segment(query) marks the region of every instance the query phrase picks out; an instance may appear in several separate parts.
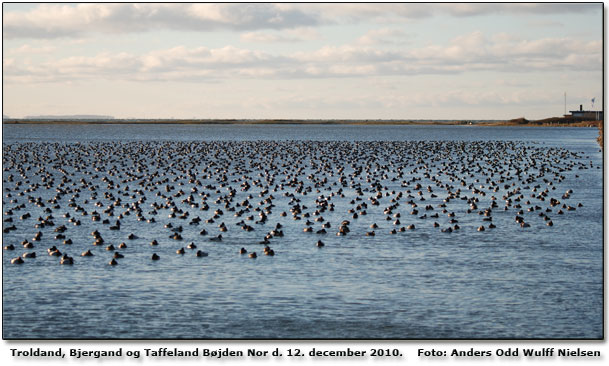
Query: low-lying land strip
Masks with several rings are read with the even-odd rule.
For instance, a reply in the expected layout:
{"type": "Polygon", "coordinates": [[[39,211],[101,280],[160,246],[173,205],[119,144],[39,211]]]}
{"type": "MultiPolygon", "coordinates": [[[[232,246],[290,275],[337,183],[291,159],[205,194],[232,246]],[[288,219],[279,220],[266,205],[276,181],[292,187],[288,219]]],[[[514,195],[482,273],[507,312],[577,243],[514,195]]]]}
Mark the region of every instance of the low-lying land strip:
{"type": "Polygon", "coordinates": [[[3,124],[91,124],[95,125],[104,124],[189,124],[200,125],[219,124],[223,125],[238,124],[250,124],[254,125],[275,124],[295,125],[302,124],[325,125],[460,125],[483,126],[546,126],[569,127],[599,127],[603,121],[584,121],[579,119],[564,117],[554,117],[540,120],[529,120],[521,118],[506,121],[490,120],[479,120],[475,121],[469,120],[341,120],[337,119],[319,120],[279,119],[106,119],[87,120],[83,119],[4,119],[3,124]]]}

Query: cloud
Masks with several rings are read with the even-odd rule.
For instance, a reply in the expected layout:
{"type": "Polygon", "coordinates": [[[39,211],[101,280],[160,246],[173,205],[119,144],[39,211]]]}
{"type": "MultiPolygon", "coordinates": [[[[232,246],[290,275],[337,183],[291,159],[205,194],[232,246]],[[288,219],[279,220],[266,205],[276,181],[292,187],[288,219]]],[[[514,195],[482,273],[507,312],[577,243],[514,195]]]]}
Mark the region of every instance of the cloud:
{"type": "Polygon", "coordinates": [[[56,47],[50,46],[35,47],[28,45],[30,44],[25,44],[21,46],[16,48],[6,50],[7,55],[8,54],[40,54],[49,53],[55,51],[56,47]]]}
{"type": "Polygon", "coordinates": [[[43,4],[27,12],[11,11],[3,11],[3,35],[4,39],[21,38],[41,38],[80,37],[89,33],[122,33],[139,32],[162,29],[198,31],[208,31],[220,29],[245,30],[262,29],[280,29],[316,25],[316,18],[297,9],[288,9],[282,10],[272,4],[79,4],[75,5],[43,4]]]}
{"type": "Polygon", "coordinates": [[[89,3],[85,4],[42,4],[28,11],[13,11],[19,4],[13,4],[3,11],[3,35],[4,39],[25,38],[39,38],[46,39],[62,37],[74,38],[93,33],[113,34],[150,31],[163,29],[189,31],[208,31],[219,30],[250,31],[291,29],[329,24],[340,24],[371,20],[381,23],[411,21],[443,14],[451,16],[464,17],[492,14],[567,14],[602,11],[602,4],[563,3],[505,4],[498,3],[492,4],[473,3],[469,4],[373,3],[298,4],[290,3],[271,4],[267,3],[236,4],[226,3],[189,4],[122,3],[89,3]]]}
{"type": "Polygon", "coordinates": [[[407,56],[416,62],[425,62],[430,66],[441,69],[464,72],[468,70],[521,71],[519,72],[553,70],[587,70],[600,71],[602,63],[602,41],[582,41],[571,38],[545,38],[533,40],[522,39],[507,35],[499,34],[492,37],[487,37],[481,32],[474,32],[456,37],[447,45],[432,45],[418,49],[411,50],[407,56]]]}
{"type": "Polygon", "coordinates": [[[357,63],[366,62],[385,62],[402,59],[402,54],[398,51],[393,51],[381,50],[376,48],[353,45],[344,45],[342,46],[325,46],[313,52],[298,52],[292,55],[293,58],[301,62],[324,63],[353,62],[357,63]]]}
{"type": "Polygon", "coordinates": [[[452,3],[353,3],[313,4],[293,4],[287,3],[281,5],[282,9],[299,9],[310,14],[314,14],[322,23],[327,24],[373,20],[381,23],[411,21],[417,21],[423,18],[428,18],[439,15],[445,15],[459,17],[468,17],[495,14],[539,15],[583,13],[596,11],[600,14],[602,10],[602,4],[564,3],[452,3]]]}
{"type": "Polygon", "coordinates": [[[262,32],[249,32],[241,35],[240,37],[243,42],[254,42],[267,43],[282,42],[286,42],[293,41],[286,37],[281,35],[262,32]]]}
{"type": "MultiPolygon", "coordinates": [[[[74,56],[57,59],[28,58],[14,51],[4,62],[4,81],[8,83],[25,82],[73,81],[93,79],[152,81],[184,81],[197,82],[203,80],[221,81],[242,78],[289,79],[341,78],[350,77],[459,74],[483,71],[524,73],[531,72],[572,71],[585,71],[600,72],[602,68],[602,41],[582,41],[572,38],[554,38],[524,39],[505,34],[499,34],[488,36],[481,32],[471,32],[456,37],[444,44],[433,44],[422,47],[404,47],[385,49],[370,47],[360,39],[353,43],[339,46],[325,46],[312,51],[301,51],[288,54],[274,53],[230,46],[216,48],[180,46],[138,54],[126,52],[115,53],[103,52],[93,56],[74,56]]],[[[376,37],[396,34],[392,29],[382,29],[368,34],[370,42],[376,37]]]]}
{"type": "Polygon", "coordinates": [[[365,34],[357,39],[356,42],[358,44],[367,46],[387,44],[395,45],[409,43],[413,36],[413,35],[407,33],[400,29],[394,28],[383,28],[379,29],[374,29],[369,31],[365,34]]]}
{"type": "Polygon", "coordinates": [[[8,83],[73,81],[95,79],[144,81],[193,81],[226,79],[239,76],[252,77],[275,73],[269,65],[281,66],[284,61],[282,56],[275,56],[262,52],[228,46],[212,49],[204,47],[190,48],[179,46],[174,48],[153,51],[140,55],[124,52],[114,54],[106,52],[91,56],[74,56],[40,63],[36,65],[20,63],[13,58],[4,58],[4,80],[8,83]]]}
{"type": "Polygon", "coordinates": [[[243,42],[269,43],[284,42],[300,42],[317,40],[322,38],[318,31],[312,28],[299,28],[293,29],[284,30],[280,32],[272,33],[259,31],[243,33],[240,37],[243,42]]]}

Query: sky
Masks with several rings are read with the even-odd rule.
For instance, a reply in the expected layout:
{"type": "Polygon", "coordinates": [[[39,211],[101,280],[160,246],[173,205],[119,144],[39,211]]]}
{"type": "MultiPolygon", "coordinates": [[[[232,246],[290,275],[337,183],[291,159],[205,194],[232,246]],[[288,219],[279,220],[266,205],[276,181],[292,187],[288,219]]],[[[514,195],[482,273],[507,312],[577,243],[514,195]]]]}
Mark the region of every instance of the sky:
{"type": "Polygon", "coordinates": [[[67,4],[3,3],[3,47],[3,115],[15,118],[36,115],[109,115],[120,118],[373,119],[536,119],[563,115],[567,95],[567,110],[592,109],[591,100],[595,98],[594,110],[601,109],[603,85],[602,3],[497,3],[493,4],[459,3],[426,4],[422,3],[359,3],[144,4],[117,3],[67,4]]]}

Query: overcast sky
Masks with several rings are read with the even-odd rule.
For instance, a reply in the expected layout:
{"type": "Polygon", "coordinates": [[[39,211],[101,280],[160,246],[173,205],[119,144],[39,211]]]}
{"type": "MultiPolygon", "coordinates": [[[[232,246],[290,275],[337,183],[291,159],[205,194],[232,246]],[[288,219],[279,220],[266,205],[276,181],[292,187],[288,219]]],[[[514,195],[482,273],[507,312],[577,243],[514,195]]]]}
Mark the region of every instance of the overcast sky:
{"type": "Polygon", "coordinates": [[[13,117],[32,115],[100,114],[124,118],[222,118],[479,119],[540,118],[563,115],[565,91],[567,95],[567,109],[591,108],[591,98],[596,97],[595,109],[602,107],[602,4],[339,4],[3,4],[3,114],[13,117]]]}

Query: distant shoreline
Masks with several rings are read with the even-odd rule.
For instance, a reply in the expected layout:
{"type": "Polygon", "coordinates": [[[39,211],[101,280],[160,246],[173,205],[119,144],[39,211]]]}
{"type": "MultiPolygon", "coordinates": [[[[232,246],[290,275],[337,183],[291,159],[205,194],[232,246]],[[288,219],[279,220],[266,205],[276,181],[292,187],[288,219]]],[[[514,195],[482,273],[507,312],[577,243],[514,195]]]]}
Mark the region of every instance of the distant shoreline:
{"type": "Polygon", "coordinates": [[[523,119],[504,121],[486,121],[482,120],[478,121],[460,120],[453,121],[395,120],[299,120],[295,119],[261,120],[221,119],[204,120],[172,119],[146,120],[147,119],[136,120],[113,119],[111,120],[71,120],[63,119],[51,120],[9,119],[3,121],[3,124],[15,124],[70,125],[109,125],[132,124],[165,124],[188,125],[233,125],[237,124],[256,125],[267,125],[271,124],[280,125],[435,125],[490,126],[520,126],[525,127],[529,126],[546,127],[598,127],[602,125],[602,121],[591,121],[550,119],[534,121],[528,121],[523,119]]]}

